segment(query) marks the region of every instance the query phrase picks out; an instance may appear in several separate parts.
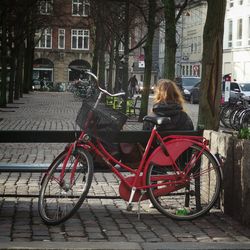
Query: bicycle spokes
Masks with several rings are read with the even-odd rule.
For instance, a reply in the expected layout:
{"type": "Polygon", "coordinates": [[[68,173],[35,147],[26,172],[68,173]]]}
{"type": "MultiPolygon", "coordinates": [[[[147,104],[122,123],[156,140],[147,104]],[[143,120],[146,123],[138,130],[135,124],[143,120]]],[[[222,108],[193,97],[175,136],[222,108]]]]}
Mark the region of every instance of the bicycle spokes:
{"type": "Polygon", "coordinates": [[[187,220],[196,218],[210,210],[215,203],[219,195],[220,185],[220,181],[221,181],[219,168],[217,163],[211,154],[203,148],[197,145],[193,145],[184,153],[185,157],[181,157],[175,161],[180,171],[176,173],[171,166],[161,166],[151,165],[149,168],[147,178],[147,184],[152,185],[149,191],[149,197],[156,208],[162,213],[175,219],[187,220]]]}

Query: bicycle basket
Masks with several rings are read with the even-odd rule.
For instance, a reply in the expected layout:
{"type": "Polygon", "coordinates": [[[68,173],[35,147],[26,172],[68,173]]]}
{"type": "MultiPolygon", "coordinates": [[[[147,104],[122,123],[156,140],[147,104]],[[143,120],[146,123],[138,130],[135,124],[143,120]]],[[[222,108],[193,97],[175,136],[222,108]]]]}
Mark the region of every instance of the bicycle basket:
{"type": "Polygon", "coordinates": [[[127,116],[121,112],[118,111],[106,106],[103,102],[99,104],[96,109],[92,109],[95,103],[91,102],[83,102],[77,116],[76,122],[79,127],[87,133],[94,137],[98,137],[103,141],[111,141],[115,139],[119,133],[125,123],[127,119],[127,116]],[[88,115],[91,110],[93,111],[93,115],[87,126],[86,125],[88,115]],[[87,128],[86,130],[85,125],[87,128]]]}

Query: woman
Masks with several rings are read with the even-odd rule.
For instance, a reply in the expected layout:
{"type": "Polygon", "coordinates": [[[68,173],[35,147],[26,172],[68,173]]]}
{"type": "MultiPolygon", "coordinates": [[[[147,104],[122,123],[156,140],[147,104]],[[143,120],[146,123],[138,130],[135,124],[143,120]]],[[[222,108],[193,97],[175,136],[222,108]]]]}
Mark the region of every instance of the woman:
{"type": "MultiPolygon", "coordinates": [[[[177,85],[173,81],[166,79],[161,79],[157,84],[157,86],[155,90],[153,110],[153,113],[148,116],[171,117],[171,123],[165,125],[159,128],[162,130],[193,130],[194,128],[193,124],[191,119],[185,111],[183,107],[184,101],[183,97],[177,85]]],[[[152,130],[154,125],[150,122],[144,121],[143,126],[143,130],[152,130]]]]}

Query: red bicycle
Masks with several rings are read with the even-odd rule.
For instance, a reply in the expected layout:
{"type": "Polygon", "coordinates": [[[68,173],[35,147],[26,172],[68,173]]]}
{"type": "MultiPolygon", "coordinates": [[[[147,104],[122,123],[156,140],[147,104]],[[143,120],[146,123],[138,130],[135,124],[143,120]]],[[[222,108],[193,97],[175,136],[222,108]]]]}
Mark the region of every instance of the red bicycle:
{"type": "Polygon", "coordinates": [[[100,92],[95,103],[89,100],[83,103],[77,119],[82,131],[78,139],[66,147],[64,151],[57,156],[50,166],[42,180],[38,204],[39,213],[45,224],[55,225],[61,223],[70,218],[79,208],[86,198],[91,185],[94,171],[93,155],[100,156],[113,173],[121,180],[119,190],[121,198],[128,202],[127,210],[132,210],[132,202],[140,202],[149,198],[155,208],[165,215],[178,220],[192,220],[208,212],[215,204],[219,196],[221,184],[221,176],[220,163],[215,155],[208,150],[208,141],[202,136],[190,136],[174,135],[162,137],[159,131],[161,125],[169,122],[169,117],[154,117],[146,116],[144,119],[153,123],[154,125],[137,169],[134,168],[114,157],[108,148],[107,143],[122,127],[126,120],[126,115],[108,108],[102,103],[103,95],[107,95],[115,97],[124,95],[124,93],[112,94],[99,86],[97,77],[92,72],[85,72],[93,77],[100,92]],[[125,174],[116,167],[117,165],[131,174],[125,174]]]}

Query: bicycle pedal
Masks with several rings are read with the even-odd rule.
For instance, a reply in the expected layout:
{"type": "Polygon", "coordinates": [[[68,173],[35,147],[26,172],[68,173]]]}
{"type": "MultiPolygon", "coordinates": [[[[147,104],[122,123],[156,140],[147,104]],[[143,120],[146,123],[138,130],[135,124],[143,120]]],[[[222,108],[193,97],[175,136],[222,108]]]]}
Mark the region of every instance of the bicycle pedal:
{"type": "Polygon", "coordinates": [[[126,211],[127,210],[128,211],[132,211],[133,205],[132,204],[128,204],[126,211]]]}

